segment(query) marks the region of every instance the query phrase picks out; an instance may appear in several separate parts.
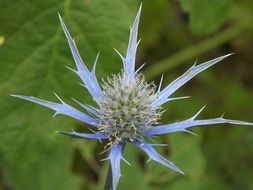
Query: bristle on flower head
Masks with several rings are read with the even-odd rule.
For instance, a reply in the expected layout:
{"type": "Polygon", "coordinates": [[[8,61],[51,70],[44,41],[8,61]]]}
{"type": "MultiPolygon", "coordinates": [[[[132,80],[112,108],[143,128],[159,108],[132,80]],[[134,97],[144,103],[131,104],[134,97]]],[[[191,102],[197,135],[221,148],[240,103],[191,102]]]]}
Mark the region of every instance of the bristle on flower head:
{"type": "Polygon", "coordinates": [[[113,76],[105,81],[102,87],[103,89],[104,97],[98,101],[99,108],[99,117],[100,119],[99,130],[105,132],[110,140],[111,143],[113,144],[124,141],[132,141],[135,139],[144,139],[142,134],[145,129],[153,125],[157,124],[157,122],[160,118],[161,114],[161,110],[160,106],[153,106],[152,103],[156,98],[155,87],[156,87],[153,83],[149,84],[144,80],[144,76],[140,74],[135,77],[135,80],[131,80],[126,83],[123,72],[113,76]]]}

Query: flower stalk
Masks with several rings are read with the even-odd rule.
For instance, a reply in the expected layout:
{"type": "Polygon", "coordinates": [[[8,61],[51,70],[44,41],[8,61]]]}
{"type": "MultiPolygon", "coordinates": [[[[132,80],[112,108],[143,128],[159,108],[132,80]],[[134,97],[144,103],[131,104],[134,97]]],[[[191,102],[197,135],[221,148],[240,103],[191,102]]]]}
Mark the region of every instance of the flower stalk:
{"type": "Polygon", "coordinates": [[[109,163],[108,171],[105,183],[104,190],[112,190],[112,185],[113,181],[112,176],[112,172],[110,164],[109,163]]]}

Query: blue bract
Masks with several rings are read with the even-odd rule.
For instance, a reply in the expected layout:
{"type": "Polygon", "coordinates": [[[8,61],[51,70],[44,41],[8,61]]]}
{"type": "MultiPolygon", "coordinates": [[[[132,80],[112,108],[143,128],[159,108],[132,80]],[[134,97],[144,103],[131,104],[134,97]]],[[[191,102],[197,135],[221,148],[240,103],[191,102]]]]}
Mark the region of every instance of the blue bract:
{"type": "Polygon", "coordinates": [[[109,155],[106,160],[110,161],[113,181],[112,188],[115,190],[121,175],[120,168],[120,164],[121,160],[125,161],[123,157],[123,150],[126,143],[132,144],[145,152],[149,158],[179,173],[184,173],[171,162],[167,160],[163,157],[154,149],[153,145],[146,142],[146,138],[151,138],[155,136],[176,132],[186,132],[193,133],[188,129],[191,127],[225,123],[243,125],[253,125],[253,123],[235,120],[226,119],[222,117],[210,119],[200,120],[196,119],[198,115],[203,109],[187,120],[170,124],[160,124],[159,122],[163,112],[161,106],[169,101],[176,99],[170,97],[175,91],[195,76],[201,72],[229,56],[230,54],[222,56],[198,65],[194,65],[181,76],[179,77],[161,91],[162,78],[158,88],[152,83],[150,84],[144,81],[144,76],[135,70],[135,60],[137,48],[139,42],[137,38],[138,27],[141,11],[140,7],[130,32],[130,36],[126,56],[123,56],[116,50],[123,62],[123,71],[104,80],[101,86],[98,82],[95,73],[95,69],[98,55],[91,71],[89,71],[80,56],[75,43],[61,17],[60,22],[66,37],[76,65],[75,73],[81,78],[85,87],[93,98],[96,104],[96,107],[85,105],[75,100],[73,100],[86,110],[86,114],[80,111],[67,104],[56,95],[60,103],[56,103],[29,96],[13,95],[15,97],[30,101],[49,108],[55,111],[55,115],[60,114],[69,116],[93,127],[94,134],[81,133],[73,131],[69,132],[60,131],[60,133],[80,138],[95,139],[101,141],[107,141],[109,155]]]}

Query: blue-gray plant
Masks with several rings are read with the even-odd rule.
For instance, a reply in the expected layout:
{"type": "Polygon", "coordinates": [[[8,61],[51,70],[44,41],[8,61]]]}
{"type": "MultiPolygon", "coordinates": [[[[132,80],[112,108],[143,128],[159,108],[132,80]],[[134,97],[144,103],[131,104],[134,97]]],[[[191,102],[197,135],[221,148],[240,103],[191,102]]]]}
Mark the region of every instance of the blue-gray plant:
{"type": "Polygon", "coordinates": [[[115,190],[121,175],[120,166],[121,160],[127,162],[123,157],[123,150],[126,143],[132,144],[145,152],[148,156],[150,160],[153,160],[179,173],[183,173],[179,168],[159,154],[154,148],[154,144],[150,144],[145,140],[160,135],[178,132],[186,132],[193,133],[187,129],[196,126],[202,126],[225,123],[243,125],[253,125],[253,123],[235,120],[225,119],[223,116],[211,119],[200,120],[196,119],[198,115],[203,109],[190,118],[186,120],[170,124],[164,124],[158,123],[163,113],[162,105],[172,100],[179,99],[170,97],[175,91],[195,76],[201,72],[229,56],[230,54],[222,56],[198,65],[194,65],[181,76],[168,85],[168,86],[161,90],[162,78],[158,89],[154,84],[145,82],[143,75],[139,73],[140,68],[135,72],[135,60],[137,48],[139,42],[137,38],[138,27],[141,11],[140,7],[134,22],[130,30],[130,36],[126,56],[123,56],[116,50],[123,62],[123,68],[122,72],[104,80],[100,87],[95,74],[95,69],[98,55],[91,71],[89,71],[80,56],[75,43],[64,23],[60,16],[60,22],[69,44],[69,46],[75,62],[77,70],[73,70],[81,79],[83,84],[95,101],[96,107],[83,104],[75,100],[80,106],[86,110],[85,114],[66,103],[55,94],[60,102],[56,103],[40,99],[30,96],[12,95],[14,96],[49,108],[55,111],[55,115],[60,114],[69,116],[93,127],[94,133],[67,132],[61,131],[59,133],[80,138],[93,139],[107,142],[109,156],[105,159],[110,161],[112,176],[112,189],[115,190]]]}

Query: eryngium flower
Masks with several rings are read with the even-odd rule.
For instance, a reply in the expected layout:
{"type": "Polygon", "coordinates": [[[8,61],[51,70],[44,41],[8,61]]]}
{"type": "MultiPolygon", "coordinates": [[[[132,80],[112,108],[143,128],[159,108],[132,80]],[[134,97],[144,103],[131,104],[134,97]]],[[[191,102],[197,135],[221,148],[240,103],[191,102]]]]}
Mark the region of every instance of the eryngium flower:
{"type": "Polygon", "coordinates": [[[126,143],[132,144],[142,150],[148,155],[149,159],[157,162],[179,173],[183,173],[177,166],[163,157],[154,149],[153,144],[148,143],[146,139],[160,135],[178,132],[186,132],[193,133],[188,129],[195,126],[203,126],[215,124],[223,124],[225,123],[243,125],[253,125],[253,123],[228,119],[221,117],[210,119],[200,120],[196,119],[198,115],[203,109],[203,108],[192,117],[183,121],[170,124],[160,124],[159,121],[163,112],[161,106],[166,103],[177,98],[169,98],[173,93],[183,85],[199,73],[217,63],[231,54],[222,56],[198,65],[194,65],[181,76],[179,77],[161,91],[161,85],[162,79],[157,90],[154,83],[150,84],[144,81],[144,76],[135,70],[135,60],[137,47],[139,42],[137,38],[138,27],[141,11],[140,7],[133,25],[130,30],[130,37],[127,52],[125,57],[116,51],[121,57],[123,64],[123,68],[122,72],[104,80],[100,87],[95,74],[95,68],[98,57],[96,58],[93,69],[89,71],[80,56],[75,43],[64,23],[60,16],[60,22],[66,37],[77,68],[74,72],[80,77],[83,82],[85,87],[93,98],[96,104],[96,107],[85,105],[75,100],[80,106],[86,110],[86,114],[80,111],[67,104],[56,95],[60,102],[56,103],[40,99],[30,96],[12,95],[14,96],[49,108],[55,111],[55,115],[60,114],[69,116],[93,127],[94,133],[81,133],[73,131],[69,132],[60,131],[60,133],[80,138],[93,139],[101,141],[107,141],[109,156],[105,159],[110,161],[113,181],[112,188],[115,190],[121,175],[120,168],[120,164],[121,160],[126,161],[123,157],[123,150],[126,143]]]}

